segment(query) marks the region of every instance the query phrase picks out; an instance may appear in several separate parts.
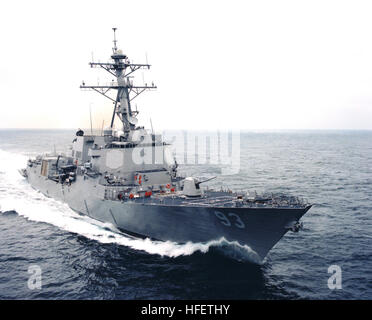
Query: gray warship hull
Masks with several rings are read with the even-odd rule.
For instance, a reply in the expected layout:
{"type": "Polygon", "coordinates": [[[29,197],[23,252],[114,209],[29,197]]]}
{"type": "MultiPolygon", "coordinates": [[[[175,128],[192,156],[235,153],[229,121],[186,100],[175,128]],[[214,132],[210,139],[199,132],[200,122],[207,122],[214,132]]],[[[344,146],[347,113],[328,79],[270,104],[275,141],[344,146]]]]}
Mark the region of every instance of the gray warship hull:
{"type": "Polygon", "coordinates": [[[157,202],[152,198],[142,198],[131,201],[120,201],[107,199],[103,196],[105,187],[98,184],[95,178],[78,177],[76,181],[71,185],[57,183],[39,174],[40,170],[38,167],[26,168],[26,176],[31,185],[45,195],[67,203],[71,209],[80,214],[86,215],[99,221],[110,223],[122,232],[139,237],[146,237],[157,240],[172,241],[179,243],[193,242],[198,243],[203,243],[223,238],[229,241],[248,246],[253,250],[252,255],[254,262],[261,263],[271,249],[298,221],[312,206],[307,206],[303,208],[283,207],[274,208],[256,207],[238,207],[206,206],[198,205],[198,201],[192,200],[186,205],[182,205],[177,198],[171,197],[161,203],[157,202]]]}
{"type": "MultiPolygon", "coordinates": [[[[114,46],[110,61],[106,63],[96,62],[89,63],[92,68],[101,68],[108,72],[112,81],[106,84],[88,85],[83,81],[80,88],[84,90],[94,90],[114,102],[110,126],[102,129],[100,135],[94,135],[91,122],[91,135],[86,135],[82,129],[77,131],[68,154],[40,155],[28,161],[27,166],[22,172],[33,187],[47,196],[63,201],[74,211],[100,221],[113,224],[119,230],[132,235],[166,241],[203,243],[223,239],[251,248],[256,262],[261,262],[270,250],[283,236],[288,230],[297,231],[300,227],[299,219],[312,207],[296,197],[256,195],[252,198],[248,193],[240,194],[229,191],[203,190],[199,185],[215,177],[203,181],[195,177],[183,177],[177,174],[178,165],[169,143],[163,140],[162,136],[139,125],[137,116],[139,111],[132,108],[132,101],[144,91],[156,89],[155,85],[146,83],[139,85],[133,82],[133,73],[140,69],[150,69],[150,65],[133,63],[129,59],[117,46],[115,35],[116,28],[114,28],[114,46]],[[115,124],[115,120],[120,120],[119,128],[115,124]],[[111,93],[116,92],[116,99],[111,93]]],[[[230,149],[228,141],[219,135],[213,139],[209,138],[209,152],[213,150],[216,159],[225,159],[230,149]]],[[[187,148],[192,149],[191,140],[187,148]]]]}

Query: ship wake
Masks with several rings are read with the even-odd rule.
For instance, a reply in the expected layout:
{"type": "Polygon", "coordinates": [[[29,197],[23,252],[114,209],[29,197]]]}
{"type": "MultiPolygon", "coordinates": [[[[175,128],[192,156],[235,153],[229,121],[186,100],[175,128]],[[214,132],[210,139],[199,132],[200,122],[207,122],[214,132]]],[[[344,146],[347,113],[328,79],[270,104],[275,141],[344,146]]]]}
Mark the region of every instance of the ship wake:
{"type": "Polygon", "coordinates": [[[0,211],[3,213],[11,211],[15,211],[20,215],[31,221],[47,223],[55,226],[63,230],[81,235],[89,239],[95,240],[101,243],[113,243],[129,247],[136,250],[141,250],[148,253],[172,258],[191,255],[198,252],[203,253],[207,253],[213,248],[230,258],[243,261],[247,261],[260,264],[260,259],[256,253],[248,246],[240,244],[236,242],[229,242],[223,238],[205,243],[195,243],[189,242],[184,244],[180,244],[169,241],[157,241],[148,239],[140,239],[120,233],[112,224],[99,222],[86,216],[81,216],[69,208],[67,204],[61,202],[45,196],[31,187],[18,171],[24,167],[27,161],[27,157],[23,155],[0,150],[0,211]]]}

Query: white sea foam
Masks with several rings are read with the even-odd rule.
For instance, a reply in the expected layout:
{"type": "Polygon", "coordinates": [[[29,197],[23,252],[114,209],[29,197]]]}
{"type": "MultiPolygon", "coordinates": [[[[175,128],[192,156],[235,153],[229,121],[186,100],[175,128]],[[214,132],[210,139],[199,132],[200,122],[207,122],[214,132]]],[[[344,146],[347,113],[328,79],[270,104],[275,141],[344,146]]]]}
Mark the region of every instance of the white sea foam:
{"type": "Polygon", "coordinates": [[[162,256],[173,257],[191,255],[196,252],[207,253],[211,247],[216,247],[226,255],[235,259],[255,262],[260,263],[259,259],[256,253],[247,246],[243,246],[235,242],[229,242],[224,239],[215,240],[207,243],[195,243],[189,242],[185,244],[179,244],[169,241],[156,241],[148,239],[138,239],[127,235],[119,234],[113,225],[109,223],[102,223],[85,216],[79,215],[69,208],[67,204],[61,202],[45,196],[31,187],[18,171],[26,165],[27,157],[23,155],[0,150],[0,210],[3,212],[14,210],[20,215],[32,221],[42,222],[50,224],[67,231],[72,232],[103,243],[114,243],[152,254],[157,254],[162,256]]]}

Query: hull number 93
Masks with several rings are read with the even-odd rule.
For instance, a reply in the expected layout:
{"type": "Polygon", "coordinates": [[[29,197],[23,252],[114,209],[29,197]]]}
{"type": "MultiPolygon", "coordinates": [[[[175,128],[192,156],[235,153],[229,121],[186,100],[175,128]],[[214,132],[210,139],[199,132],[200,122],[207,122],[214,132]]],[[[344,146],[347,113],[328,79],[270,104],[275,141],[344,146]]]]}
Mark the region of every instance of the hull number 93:
{"type": "Polygon", "coordinates": [[[227,216],[223,213],[219,211],[214,211],[214,213],[221,223],[222,224],[228,227],[231,227],[232,225],[238,228],[243,229],[245,228],[245,224],[244,223],[238,215],[234,213],[227,213],[227,216]]]}

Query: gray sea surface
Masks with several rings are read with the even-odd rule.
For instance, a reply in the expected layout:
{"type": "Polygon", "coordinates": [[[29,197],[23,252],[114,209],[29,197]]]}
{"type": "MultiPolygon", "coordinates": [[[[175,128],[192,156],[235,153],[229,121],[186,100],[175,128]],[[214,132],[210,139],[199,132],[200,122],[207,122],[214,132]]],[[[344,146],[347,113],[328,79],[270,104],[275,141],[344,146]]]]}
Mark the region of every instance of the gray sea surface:
{"type": "MultiPolygon", "coordinates": [[[[175,243],[136,239],[115,233],[107,226],[77,215],[63,203],[46,197],[30,187],[17,170],[25,166],[28,157],[47,151],[66,151],[74,136],[73,130],[0,130],[0,299],[372,299],[372,131],[306,131],[242,132],[240,136],[240,170],[237,174],[220,176],[207,184],[213,187],[222,186],[237,190],[251,190],[287,193],[307,198],[314,206],[302,219],[304,227],[300,233],[288,233],[272,250],[262,265],[253,265],[240,249],[222,242],[213,245],[195,244],[180,245],[175,243]],[[330,265],[338,265],[342,271],[342,289],[331,290],[328,285],[330,265]],[[28,283],[30,278],[29,267],[35,265],[41,268],[42,289],[30,289],[28,283]]],[[[201,176],[219,175],[217,166],[181,166],[181,171],[201,176]]]]}

